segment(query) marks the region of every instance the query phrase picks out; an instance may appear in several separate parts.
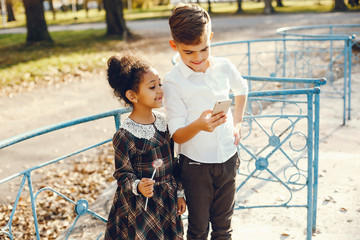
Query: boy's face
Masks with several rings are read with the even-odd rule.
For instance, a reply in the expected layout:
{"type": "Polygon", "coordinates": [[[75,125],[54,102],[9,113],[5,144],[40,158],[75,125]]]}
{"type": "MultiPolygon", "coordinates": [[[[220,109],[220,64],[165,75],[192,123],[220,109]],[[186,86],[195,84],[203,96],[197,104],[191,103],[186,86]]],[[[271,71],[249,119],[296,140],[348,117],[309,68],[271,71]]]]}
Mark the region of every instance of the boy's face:
{"type": "Polygon", "coordinates": [[[208,67],[209,67],[209,63],[208,59],[210,54],[210,42],[213,35],[213,33],[208,33],[206,30],[202,37],[202,41],[198,44],[194,45],[188,45],[170,40],[169,43],[173,50],[178,51],[181,58],[184,63],[195,72],[205,72],[208,67]]]}

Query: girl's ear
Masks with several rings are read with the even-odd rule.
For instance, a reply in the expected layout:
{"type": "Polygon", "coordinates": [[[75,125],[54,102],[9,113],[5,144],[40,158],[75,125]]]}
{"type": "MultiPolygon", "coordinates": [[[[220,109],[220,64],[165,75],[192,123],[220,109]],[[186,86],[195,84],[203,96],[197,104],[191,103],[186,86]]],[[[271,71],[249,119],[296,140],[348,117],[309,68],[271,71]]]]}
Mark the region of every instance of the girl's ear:
{"type": "Polygon", "coordinates": [[[125,95],[129,101],[133,103],[137,103],[137,94],[132,90],[127,90],[125,94],[125,95]]]}

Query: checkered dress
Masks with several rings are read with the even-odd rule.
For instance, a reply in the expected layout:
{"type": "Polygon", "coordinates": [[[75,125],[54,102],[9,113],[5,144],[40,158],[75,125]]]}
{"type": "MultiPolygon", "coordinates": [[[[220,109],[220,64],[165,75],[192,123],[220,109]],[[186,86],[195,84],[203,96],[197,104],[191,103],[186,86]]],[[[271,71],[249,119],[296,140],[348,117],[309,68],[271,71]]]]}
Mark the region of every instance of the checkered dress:
{"type": "Polygon", "coordinates": [[[183,188],[178,178],[176,173],[175,162],[171,154],[170,139],[170,135],[166,128],[166,120],[164,115],[160,113],[154,112],[156,119],[155,124],[143,125],[136,123],[129,118],[125,120],[122,126],[116,133],[113,139],[113,143],[115,151],[115,168],[114,177],[117,179],[118,185],[114,198],[112,207],[109,214],[105,236],[105,240],[116,239],[137,239],[156,240],[160,239],[164,240],[183,239],[183,228],[181,219],[177,214],[177,190],[183,188]],[[154,195],[148,201],[147,211],[144,211],[146,198],[141,194],[137,195],[134,193],[133,186],[136,179],[151,178],[154,169],[151,163],[156,159],[163,159],[163,165],[156,170],[154,190],[154,195]]]}

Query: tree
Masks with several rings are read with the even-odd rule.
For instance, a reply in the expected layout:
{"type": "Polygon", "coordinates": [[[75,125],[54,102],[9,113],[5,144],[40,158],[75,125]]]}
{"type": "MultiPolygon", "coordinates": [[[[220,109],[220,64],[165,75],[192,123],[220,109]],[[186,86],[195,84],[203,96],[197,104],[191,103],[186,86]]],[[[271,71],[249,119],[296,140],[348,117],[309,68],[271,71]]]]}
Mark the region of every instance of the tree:
{"type": "Polygon", "coordinates": [[[52,42],[52,40],[48,31],[47,26],[45,19],[44,13],[43,0],[23,0],[23,2],[25,9],[26,18],[27,36],[27,41],[28,43],[33,42],[38,42],[45,41],[52,42]]]}
{"type": "Polygon", "coordinates": [[[132,35],[126,25],[125,18],[124,20],[123,5],[122,0],[103,0],[104,6],[104,8],[106,12],[107,35],[118,35],[122,36],[126,39],[129,35],[130,38],[132,35]]]}
{"type": "Polygon", "coordinates": [[[86,12],[86,17],[88,18],[89,9],[88,4],[88,0],[84,0],[83,5],[86,12]]]}
{"type": "Polygon", "coordinates": [[[277,7],[284,7],[284,6],[282,2],[282,0],[276,0],[277,2],[277,7]]]}
{"type": "Polygon", "coordinates": [[[13,5],[11,0],[7,0],[5,1],[7,13],[7,22],[16,21],[13,9],[13,5]]]}
{"type": "Polygon", "coordinates": [[[332,10],[339,11],[344,11],[348,10],[348,8],[345,3],[344,0],[334,0],[335,6],[334,4],[334,9],[332,10]]]}
{"type": "Polygon", "coordinates": [[[236,13],[237,14],[239,14],[243,12],[242,5],[242,0],[237,0],[237,3],[238,7],[236,13]]]}
{"type": "Polygon", "coordinates": [[[264,0],[265,5],[264,12],[266,14],[270,14],[274,12],[275,12],[275,11],[272,5],[272,0],[264,0]]]}
{"type": "Polygon", "coordinates": [[[103,7],[103,0],[97,0],[98,6],[98,10],[101,11],[103,7]]]}
{"type": "Polygon", "coordinates": [[[52,11],[53,16],[53,20],[57,19],[56,18],[56,11],[53,5],[53,0],[48,0],[49,2],[49,6],[51,13],[52,11]]]}

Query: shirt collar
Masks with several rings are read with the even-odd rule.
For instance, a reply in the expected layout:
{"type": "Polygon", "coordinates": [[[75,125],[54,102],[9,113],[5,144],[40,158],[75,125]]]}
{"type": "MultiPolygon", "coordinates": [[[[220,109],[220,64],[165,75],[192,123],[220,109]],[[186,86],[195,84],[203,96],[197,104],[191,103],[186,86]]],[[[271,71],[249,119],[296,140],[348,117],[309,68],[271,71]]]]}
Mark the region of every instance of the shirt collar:
{"type": "MultiPolygon", "coordinates": [[[[179,58],[179,66],[180,70],[184,77],[186,79],[192,75],[198,73],[196,72],[195,72],[184,63],[180,57],[179,58]]],[[[212,56],[210,56],[209,59],[209,68],[211,68],[212,69],[214,65],[214,60],[212,56]]]]}

